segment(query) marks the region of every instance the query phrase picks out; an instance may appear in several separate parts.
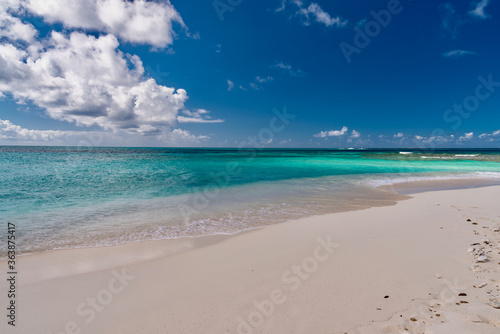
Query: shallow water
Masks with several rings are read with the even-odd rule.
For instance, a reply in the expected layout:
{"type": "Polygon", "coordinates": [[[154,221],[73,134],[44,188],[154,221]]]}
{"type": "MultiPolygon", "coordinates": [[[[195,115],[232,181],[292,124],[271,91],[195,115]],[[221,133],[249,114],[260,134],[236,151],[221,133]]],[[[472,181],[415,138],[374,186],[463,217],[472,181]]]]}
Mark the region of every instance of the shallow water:
{"type": "MultiPolygon", "coordinates": [[[[500,179],[500,150],[451,150],[422,152],[409,150],[258,150],[202,149],[98,148],[43,147],[0,147],[0,192],[2,220],[17,223],[18,251],[29,252],[65,248],[99,246],[145,240],[217,234],[233,234],[244,230],[317,214],[358,209],[372,206],[393,204],[400,196],[375,187],[414,180],[469,179],[500,179]]],[[[6,228],[0,232],[0,237],[6,238],[6,228]]]]}

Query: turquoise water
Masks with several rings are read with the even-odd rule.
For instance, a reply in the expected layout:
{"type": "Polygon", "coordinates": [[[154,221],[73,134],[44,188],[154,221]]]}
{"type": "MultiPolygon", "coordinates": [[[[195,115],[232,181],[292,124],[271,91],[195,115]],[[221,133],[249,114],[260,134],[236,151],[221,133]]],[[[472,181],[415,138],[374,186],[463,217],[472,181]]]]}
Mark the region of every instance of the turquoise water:
{"type": "Polygon", "coordinates": [[[310,215],[391,203],[396,199],[395,195],[376,189],[377,185],[388,184],[408,180],[462,178],[477,178],[500,179],[500,150],[439,151],[385,150],[261,150],[114,148],[30,147],[0,147],[0,191],[2,220],[16,223],[19,237],[19,250],[27,252],[64,248],[98,246],[152,239],[173,238],[211,234],[231,234],[248,229],[310,215]]]}

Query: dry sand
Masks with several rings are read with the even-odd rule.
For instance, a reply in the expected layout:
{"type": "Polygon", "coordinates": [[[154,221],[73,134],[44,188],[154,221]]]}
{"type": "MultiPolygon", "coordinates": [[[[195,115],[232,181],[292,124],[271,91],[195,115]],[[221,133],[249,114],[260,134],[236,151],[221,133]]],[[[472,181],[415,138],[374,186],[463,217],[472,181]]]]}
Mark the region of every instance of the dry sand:
{"type": "MultiPolygon", "coordinates": [[[[500,233],[495,229],[500,223],[499,186],[472,189],[437,191],[416,194],[394,206],[312,217],[251,231],[230,237],[210,237],[147,242],[95,249],[64,250],[20,257],[16,328],[9,327],[4,314],[0,326],[0,333],[54,334],[65,333],[119,334],[164,333],[429,333],[500,333],[500,310],[488,305],[491,299],[500,302],[500,233]],[[489,259],[483,263],[474,263],[482,251],[489,259]]],[[[6,315],[6,279],[0,283],[0,302],[6,315]]]]}

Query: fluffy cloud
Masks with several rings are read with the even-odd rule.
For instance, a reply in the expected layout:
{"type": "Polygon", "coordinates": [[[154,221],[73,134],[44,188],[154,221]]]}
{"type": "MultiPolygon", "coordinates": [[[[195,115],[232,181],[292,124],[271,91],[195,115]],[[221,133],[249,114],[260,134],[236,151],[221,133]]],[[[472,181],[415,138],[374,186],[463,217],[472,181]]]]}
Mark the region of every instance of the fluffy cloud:
{"type": "Polygon", "coordinates": [[[171,134],[167,134],[181,139],[181,142],[192,141],[196,141],[209,139],[209,137],[207,136],[198,136],[192,135],[189,131],[180,129],[174,129],[171,134]]]}
{"type": "Polygon", "coordinates": [[[107,35],[97,38],[73,31],[70,37],[53,31],[51,37],[39,47],[26,50],[20,49],[11,44],[0,44],[0,91],[9,94],[20,103],[30,101],[44,109],[51,118],[88,126],[96,124],[106,129],[127,129],[140,132],[148,131],[157,126],[176,126],[178,113],[183,107],[188,97],[185,90],[166,87],[157,84],[154,79],[143,80],[144,69],[141,60],[136,56],[125,54],[118,50],[118,40],[112,35],[107,35]]]}
{"type": "Polygon", "coordinates": [[[147,136],[131,137],[127,132],[121,131],[110,132],[92,131],[71,131],[49,130],[39,130],[27,129],[15,124],[8,120],[4,120],[0,119],[0,143],[12,145],[35,145],[39,144],[62,145],[73,145],[94,146],[105,145],[136,146],[146,146],[150,147],[154,146],[175,145],[196,145],[208,139],[208,136],[196,136],[185,130],[177,129],[170,131],[166,128],[161,129],[155,133],[147,136]]]}
{"type": "Polygon", "coordinates": [[[66,135],[65,131],[45,130],[30,130],[26,129],[14,124],[8,120],[4,120],[0,119],[0,139],[3,140],[9,139],[9,140],[32,141],[47,141],[62,137],[66,135]]]}
{"type": "Polygon", "coordinates": [[[455,141],[455,137],[454,135],[446,136],[436,136],[424,137],[419,135],[415,135],[413,141],[413,142],[417,143],[432,144],[447,144],[454,143],[455,141]]]}
{"type": "Polygon", "coordinates": [[[400,132],[396,134],[395,133],[394,138],[401,138],[405,135],[401,132],[400,132]]]}
{"type": "Polygon", "coordinates": [[[467,141],[471,140],[474,136],[474,133],[472,132],[468,133],[464,134],[466,135],[460,137],[459,140],[460,141],[467,141]]]}
{"type": "Polygon", "coordinates": [[[314,21],[318,23],[321,23],[328,27],[334,26],[339,27],[344,27],[348,21],[340,18],[339,16],[333,17],[328,13],[323,10],[318,4],[313,2],[306,6],[302,0],[283,0],[282,5],[275,11],[278,12],[285,10],[287,3],[291,2],[296,8],[296,14],[302,18],[305,25],[310,25],[310,21],[314,21]]]}
{"type": "Polygon", "coordinates": [[[452,50],[444,53],[443,52],[443,57],[448,58],[457,58],[462,56],[471,55],[477,55],[477,53],[469,51],[463,50],[452,50]]]}
{"type": "Polygon", "coordinates": [[[357,139],[355,138],[360,138],[361,136],[360,132],[359,132],[355,130],[353,130],[351,134],[351,138],[357,139]]]}
{"type": "Polygon", "coordinates": [[[173,42],[174,33],[172,25],[176,23],[183,28],[187,29],[180,15],[168,0],[157,2],[141,0],[130,1],[122,0],[21,0],[21,6],[35,15],[42,17],[47,23],[61,23],[67,28],[87,29],[112,34],[128,42],[143,44],[148,44],[158,47],[166,47],[173,42]]]}
{"type": "Polygon", "coordinates": [[[498,130],[491,133],[484,133],[480,135],[479,136],[480,139],[488,141],[495,141],[496,139],[500,139],[500,130],[498,130]]]}
{"type": "Polygon", "coordinates": [[[341,130],[337,130],[323,131],[312,136],[319,138],[333,137],[337,137],[342,136],[346,134],[348,130],[348,128],[344,126],[341,130]]]}
{"type": "MultiPolygon", "coordinates": [[[[141,143],[152,146],[156,143],[184,144],[180,141],[192,142],[209,139],[205,136],[196,136],[185,130],[171,129],[181,123],[217,123],[223,120],[213,119],[202,109],[187,111],[184,106],[188,98],[186,90],[162,86],[151,78],[146,77],[142,62],[138,56],[120,52],[118,40],[163,47],[172,43],[174,35],[172,24],[177,23],[187,31],[182,19],[168,0],[161,2],[138,0],[133,1],[119,0],[3,0],[0,6],[0,98],[11,98],[20,104],[31,103],[43,109],[50,118],[74,123],[78,126],[98,126],[105,130],[100,132],[110,145],[126,143],[133,146],[141,143]],[[32,25],[23,21],[27,15],[38,15],[48,23],[60,23],[65,27],[76,31],[60,33],[54,30],[42,39],[37,39],[38,33],[32,25]],[[83,30],[100,32],[100,35],[86,35],[83,30]]],[[[6,120],[1,120],[0,137],[3,141],[16,142],[46,142],[68,144],[76,144],[88,131],[48,131],[24,129],[6,120]]]]}
{"type": "Polygon", "coordinates": [[[30,24],[24,23],[17,17],[11,15],[10,13],[20,13],[20,5],[19,1],[15,0],[3,0],[0,4],[0,38],[5,37],[10,40],[17,41],[31,42],[34,40],[37,33],[36,29],[30,24]]]}
{"type": "Polygon", "coordinates": [[[332,17],[326,12],[316,3],[312,3],[306,8],[300,8],[300,13],[306,17],[308,21],[311,16],[315,18],[316,22],[322,23],[328,27],[333,26],[343,27],[348,21],[341,20],[340,17],[332,17]]]}

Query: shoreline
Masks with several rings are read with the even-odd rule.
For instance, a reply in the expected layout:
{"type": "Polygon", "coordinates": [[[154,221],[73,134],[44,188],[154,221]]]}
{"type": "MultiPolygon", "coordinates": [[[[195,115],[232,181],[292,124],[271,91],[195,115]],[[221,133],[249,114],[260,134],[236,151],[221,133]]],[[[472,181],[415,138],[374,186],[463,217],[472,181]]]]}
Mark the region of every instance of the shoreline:
{"type": "MultiPolygon", "coordinates": [[[[371,186],[375,189],[384,191],[393,196],[383,199],[389,202],[385,205],[375,204],[378,199],[366,200],[359,204],[357,209],[355,204],[351,204],[349,208],[345,207],[341,210],[289,219],[285,221],[266,225],[249,227],[246,229],[230,234],[211,234],[203,235],[183,236],[175,238],[168,238],[137,240],[108,245],[91,246],[87,245],[63,248],[58,248],[32,252],[18,252],[16,256],[20,257],[31,256],[53,252],[79,250],[121,247],[128,245],[147,243],[160,243],[164,241],[169,241],[173,243],[182,243],[182,240],[193,240],[192,244],[210,244],[245,233],[271,226],[286,224],[292,221],[313,217],[346,212],[365,210],[376,207],[394,206],[399,202],[412,198],[412,195],[425,192],[451,190],[470,189],[500,185],[500,179],[462,178],[457,179],[418,180],[395,182],[397,183],[375,186],[371,186]]],[[[6,257],[0,257],[0,263],[6,260],[6,257]]]]}
{"type": "Polygon", "coordinates": [[[431,180],[408,181],[379,186],[378,188],[397,193],[401,195],[409,195],[427,192],[451,190],[456,190],[471,189],[494,186],[500,186],[500,179],[487,179],[489,178],[481,179],[453,179],[431,180]]]}
{"type": "Polygon", "coordinates": [[[500,324],[490,323],[500,312],[482,301],[474,304],[482,295],[459,305],[445,302],[437,312],[437,305],[430,306],[429,302],[439,300],[443,289],[462,287],[467,295],[489,291],[489,296],[498,294],[498,281],[492,278],[498,271],[499,259],[479,265],[488,272],[471,272],[473,259],[467,252],[468,245],[490,237],[487,248],[498,247],[499,234],[491,231],[500,221],[494,198],[500,191],[498,185],[480,188],[419,193],[395,205],[312,217],[252,230],[230,236],[214,236],[142,242],[109,247],[52,251],[18,257],[22,272],[19,283],[20,299],[24,314],[30,314],[30,319],[25,318],[19,325],[30,332],[60,332],[68,322],[75,322],[84,333],[151,333],[162,328],[171,328],[168,332],[244,333],[249,325],[254,332],[301,332],[297,327],[320,333],[389,333],[388,328],[408,327],[418,329],[460,324],[464,326],[481,326],[480,332],[497,331],[500,324]],[[107,287],[107,281],[122,269],[135,279],[102,310],[106,315],[96,312],[93,321],[78,314],[77,307],[107,287]],[[261,305],[273,306],[272,314],[256,328],[249,324],[249,316],[261,305]],[[484,276],[490,286],[479,289],[471,288],[476,276],[484,276]],[[340,247],[327,251],[317,250],[320,245],[329,243],[328,236],[332,237],[331,243],[340,247]],[[476,318],[468,320],[460,311],[472,307],[476,318]],[[61,316],[56,316],[47,310],[59,310],[61,316]],[[467,222],[465,216],[477,222],[480,226],[467,222]],[[295,274],[297,263],[303,270],[295,274]],[[454,284],[454,277],[461,282],[454,284]]]}

